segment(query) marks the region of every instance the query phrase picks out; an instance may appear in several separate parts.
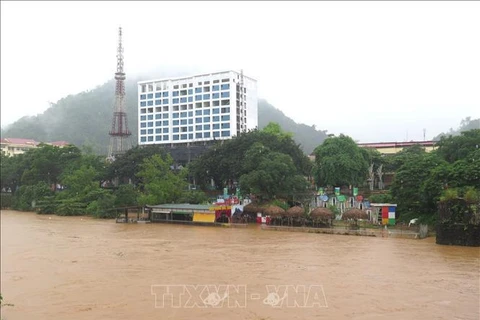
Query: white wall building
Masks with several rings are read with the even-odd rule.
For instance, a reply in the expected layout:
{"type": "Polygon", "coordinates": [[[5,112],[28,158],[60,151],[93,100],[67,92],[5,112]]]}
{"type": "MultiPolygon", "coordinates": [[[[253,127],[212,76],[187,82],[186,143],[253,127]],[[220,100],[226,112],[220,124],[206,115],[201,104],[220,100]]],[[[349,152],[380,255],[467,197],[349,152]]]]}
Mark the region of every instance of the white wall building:
{"type": "Polygon", "coordinates": [[[258,114],[257,81],[233,70],[215,73],[204,74],[187,77],[144,81],[138,82],[138,129],[139,145],[158,144],[177,144],[227,139],[258,126],[258,114]]]}

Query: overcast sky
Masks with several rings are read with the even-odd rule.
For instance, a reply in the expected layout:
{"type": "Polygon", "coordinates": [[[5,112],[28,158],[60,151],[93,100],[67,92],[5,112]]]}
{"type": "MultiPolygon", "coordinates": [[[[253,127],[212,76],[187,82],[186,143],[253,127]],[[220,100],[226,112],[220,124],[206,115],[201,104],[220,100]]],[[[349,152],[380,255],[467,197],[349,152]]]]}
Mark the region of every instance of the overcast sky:
{"type": "Polygon", "coordinates": [[[62,97],[93,88],[113,78],[116,66],[117,27],[124,27],[125,69],[127,75],[166,66],[217,71],[225,69],[241,70],[258,81],[259,97],[264,98],[297,122],[312,125],[336,134],[345,133],[362,142],[423,140],[423,128],[427,139],[458,125],[467,116],[480,118],[480,2],[355,2],[260,2],[256,1],[234,2],[138,2],[68,2],[25,2],[1,1],[1,125],[9,124],[23,116],[41,113],[62,97]]]}

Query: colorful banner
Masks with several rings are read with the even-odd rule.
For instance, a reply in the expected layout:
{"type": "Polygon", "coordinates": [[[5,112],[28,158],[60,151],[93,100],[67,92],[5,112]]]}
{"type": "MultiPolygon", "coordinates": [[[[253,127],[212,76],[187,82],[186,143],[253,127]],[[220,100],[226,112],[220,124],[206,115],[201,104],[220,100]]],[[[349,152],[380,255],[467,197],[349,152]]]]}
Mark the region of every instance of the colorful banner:
{"type": "Polygon", "coordinates": [[[321,196],[324,195],[324,189],[322,188],[318,188],[318,193],[317,194],[321,196]]]}
{"type": "Polygon", "coordinates": [[[353,195],[354,197],[358,195],[358,189],[359,188],[355,187],[353,189],[353,195]]]}
{"type": "Polygon", "coordinates": [[[340,187],[335,187],[335,195],[338,196],[340,195],[340,187]]]}
{"type": "Polygon", "coordinates": [[[224,195],[223,193],[224,199],[226,199],[228,198],[228,189],[226,188],[224,188],[224,195]]]}

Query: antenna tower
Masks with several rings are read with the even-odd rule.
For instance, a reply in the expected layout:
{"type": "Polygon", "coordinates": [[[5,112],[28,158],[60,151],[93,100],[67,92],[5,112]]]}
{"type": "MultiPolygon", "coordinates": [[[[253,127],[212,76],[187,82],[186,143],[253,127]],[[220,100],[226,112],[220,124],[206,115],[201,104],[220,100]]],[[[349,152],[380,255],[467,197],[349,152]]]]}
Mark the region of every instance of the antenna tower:
{"type": "Polygon", "coordinates": [[[122,154],[131,147],[129,139],[131,133],[128,128],[127,117],[125,110],[125,83],[124,62],[122,40],[122,29],[120,26],[118,34],[117,63],[117,70],[115,74],[116,85],[115,92],[115,101],[114,110],[111,129],[109,133],[110,137],[109,153],[108,157],[114,161],[116,155],[122,154]]]}
{"type": "Polygon", "coordinates": [[[246,131],[246,124],[244,120],[246,106],[245,105],[244,96],[245,92],[244,87],[244,81],[243,70],[242,68],[240,75],[239,83],[237,92],[238,96],[237,115],[237,135],[238,135],[242,132],[246,131]]]}

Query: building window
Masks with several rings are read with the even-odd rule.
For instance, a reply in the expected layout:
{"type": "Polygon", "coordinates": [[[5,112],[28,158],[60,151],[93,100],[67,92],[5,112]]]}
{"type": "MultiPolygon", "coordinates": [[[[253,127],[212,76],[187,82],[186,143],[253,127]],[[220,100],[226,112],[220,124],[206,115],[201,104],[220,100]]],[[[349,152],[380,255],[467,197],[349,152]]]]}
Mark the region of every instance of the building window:
{"type": "Polygon", "coordinates": [[[189,132],[193,132],[193,126],[189,126],[188,129],[189,132]]]}
{"type": "Polygon", "coordinates": [[[193,93],[193,89],[188,89],[188,95],[192,95],[193,93]]]}
{"type": "Polygon", "coordinates": [[[155,100],[155,105],[161,105],[161,100],[159,99],[157,100],[155,100]]]}
{"type": "Polygon", "coordinates": [[[140,134],[142,135],[146,135],[146,129],[141,129],[140,134]]]}
{"type": "Polygon", "coordinates": [[[195,93],[202,93],[202,88],[195,88],[195,93]]]}
{"type": "Polygon", "coordinates": [[[181,118],[183,118],[187,117],[187,112],[181,112],[180,115],[181,118]]]}
{"type": "Polygon", "coordinates": [[[193,139],[193,133],[192,133],[188,135],[189,139],[193,139]]]}
{"type": "Polygon", "coordinates": [[[195,113],[196,116],[201,115],[202,115],[202,110],[196,110],[195,113]]]}
{"type": "Polygon", "coordinates": [[[213,114],[219,114],[220,113],[220,109],[218,108],[214,108],[212,111],[213,114]]]}
{"type": "Polygon", "coordinates": [[[201,100],[202,98],[202,96],[200,95],[196,95],[195,97],[195,101],[201,100]]]}
{"type": "Polygon", "coordinates": [[[195,123],[202,123],[202,118],[195,118],[195,123]]]}
{"type": "Polygon", "coordinates": [[[148,126],[147,124],[148,127],[153,127],[153,122],[148,122],[148,126]]]}
{"type": "Polygon", "coordinates": [[[181,96],[183,96],[187,95],[187,90],[181,90],[180,93],[181,96]]]}
{"type": "Polygon", "coordinates": [[[179,98],[173,98],[172,103],[174,104],[178,104],[179,102],[179,98]]]}
{"type": "Polygon", "coordinates": [[[160,128],[156,128],[155,131],[156,134],[160,134],[161,133],[161,129],[160,128]]]}
{"type": "Polygon", "coordinates": [[[213,130],[217,130],[220,129],[220,124],[213,124],[212,126],[213,130]]]}
{"type": "Polygon", "coordinates": [[[180,122],[181,125],[186,125],[187,123],[187,119],[182,119],[180,122]]]}
{"type": "Polygon", "coordinates": [[[204,130],[210,130],[210,124],[205,124],[204,126],[204,130]]]}
{"type": "Polygon", "coordinates": [[[193,111],[189,111],[188,113],[188,117],[193,117],[193,111]]]}
{"type": "Polygon", "coordinates": [[[161,114],[156,114],[155,117],[155,119],[161,119],[161,114]]]}
{"type": "Polygon", "coordinates": [[[222,92],[221,94],[221,98],[229,98],[230,96],[230,92],[222,92]]]}
{"type": "Polygon", "coordinates": [[[140,113],[143,114],[147,113],[146,112],[146,110],[147,109],[144,108],[140,109],[140,113]]]}
{"type": "Polygon", "coordinates": [[[155,98],[161,98],[161,94],[162,93],[159,92],[155,93],[155,98]]]}
{"type": "Polygon", "coordinates": [[[144,115],[143,114],[140,118],[141,121],[145,121],[146,120],[146,116],[144,115]]]}
{"type": "Polygon", "coordinates": [[[156,121],[155,126],[161,126],[161,121],[156,121]]]}
{"type": "Polygon", "coordinates": [[[202,133],[196,133],[195,136],[196,139],[198,139],[202,138],[202,133]]]}
{"type": "Polygon", "coordinates": [[[227,79],[222,79],[222,83],[229,82],[230,79],[226,78],[227,79]]]}
{"type": "Polygon", "coordinates": [[[187,134],[181,134],[181,140],[187,140],[187,134]]]}
{"type": "Polygon", "coordinates": [[[177,91],[173,91],[172,96],[174,97],[178,97],[179,96],[179,92],[177,91]]]}
{"type": "Polygon", "coordinates": [[[206,100],[210,99],[210,94],[204,94],[203,97],[204,100],[206,100]]]}
{"type": "Polygon", "coordinates": [[[146,138],[147,137],[143,136],[139,139],[142,139],[140,141],[142,142],[146,142],[146,138]]]}
{"type": "Polygon", "coordinates": [[[164,113],[163,115],[163,119],[168,119],[169,118],[169,114],[168,113],[164,113]]]}
{"type": "Polygon", "coordinates": [[[196,131],[201,131],[202,129],[202,125],[196,125],[195,128],[196,131]]]}
{"type": "Polygon", "coordinates": [[[168,97],[167,99],[163,99],[162,104],[165,104],[163,105],[170,103],[168,101],[168,97]]]}
{"type": "Polygon", "coordinates": [[[218,78],[217,80],[213,80],[214,85],[215,83],[219,83],[219,82],[218,78]]]}
{"type": "Polygon", "coordinates": [[[228,107],[224,108],[221,108],[221,113],[230,113],[230,108],[228,107]]]}
{"type": "Polygon", "coordinates": [[[182,97],[181,99],[180,97],[180,103],[187,103],[187,98],[186,97],[182,97]]]}
{"type": "Polygon", "coordinates": [[[188,97],[188,102],[193,102],[193,97],[191,96],[188,97]]]}
{"type": "Polygon", "coordinates": [[[161,137],[162,136],[158,135],[156,136],[155,137],[156,142],[157,141],[161,141],[161,137]]]}
{"type": "MultiPolygon", "coordinates": [[[[164,97],[168,97],[168,91],[166,91],[162,93],[163,98],[164,97]]],[[[164,99],[164,101],[165,101],[165,100],[164,99]]]]}
{"type": "Polygon", "coordinates": [[[178,119],[179,117],[179,113],[177,112],[178,113],[173,113],[173,117],[174,119],[178,119]]]}
{"type": "Polygon", "coordinates": [[[219,106],[220,104],[221,103],[217,100],[214,100],[212,103],[213,106],[219,106]]]}
{"type": "Polygon", "coordinates": [[[153,142],[153,136],[148,136],[148,142],[153,142]]]}
{"type": "Polygon", "coordinates": [[[210,115],[210,110],[209,109],[205,109],[203,113],[205,115],[210,115]]]}
{"type": "Polygon", "coordinates": [[[173,139],[174,141],[178,141],[179,139],[179,135],[177,134],[175,135],[173,135],[173,139]]]}
{"type": "Polygon", "coordinates": [[[220,137],[220,132],[218,131],[214,131],[213,133],[213,137],[220,137]]]}
{"type": "Polygon", "coordinates": [[[169,133],[169,128],[163,128],[163,133],[169,133]]]}
{"type": "Polygon", "coordinates": [[[221,126],[222,129],[230,129],[230,123],[222,123],[221,126]]]}
{"type": "Polygon", "coordinates": [[[153,114],[149,114],[151,115],[148,115],[148,120],[153,120],[153,114]]]}
{"type": "Polygon", "coordinates": [[[146,92],[146,85],[145,84],[141,86],[141,91],[142,93],[146,92]]]}
{"type": "Polygon", "coordinates": [[[221,104],[222,106],[226,106],[230,104],[230,101],[228,100],[221,100],[221,104]]]}
{"type": "Polygon", "coordinates": [[[145,107],[146,105],[146,101],[141,101],[140,105],[141,107],[145,107]]]}
{"type": "Polygon", "coordinates": [[[204,138],[210,138],[210,132],[204,132],[203,136],[204,134],[204,138]]]}
{"type": "Polygon", "coordinates": [[[164,141],[168,141],[169,138],[168,135],[163,135],[163,139],[164,141]]]}
{"type": "Polygon", "coordinates": [[[193,119],[188,119],[188,124],[193,124],[193,119]]]}
{"type": "Polygon", "coordinates": [[[153,129],[148,129],[147,134],[153,134],[153,129]]]}
{"type": "Polygon", "coordinates": [[[230,131],[228,130],[226,131],[222,131],[221,133],[222,137],[226,137],[230,136],[230,131]]]}
{"type": "Polygon", "coordinates": [[[212,99],[219,99],[220,98],[219,93],[213,93],[212,95],[212,99]]]}
{"type": "Polygon", "coordinates": [[[184,133],[182,132],[187,132],[187,127],[181,127],[181,132],[184,133]]]}
{"type": "Polygon", "coordinates": [[[143,95],[140,95],[140,100],[145,100],[146,99],[146,95],[145,94],[141,94],[143,95]]]}
{"type": "Polygon", "coordinates": [[[168,120],[164,121],[163,122],[163,126],[168,126],[168,120]]]}
{"type": "Polygon", "coordinates": [[[179,120],[173,120],[172,125],[175,126],[179,125],[179,120]]]}
{"type": "Polygon", "coordinates": [[[210,117],[204,117],[203,121],[206,122],[210,122],[210,117]]]}
{"type": "Polygon", "coordinates": [[[146,123],[145,122],[141,122],[140,124],[141,128],[146,128],[146,123]]]}
{"type": "Polygon", "coordinates": [[[230,115],[222,115],[221,117],[221,121],[230,121],[230,115]]]}
{"type": "Polygon", "coordinates": [[[213,116],[212,118],[212,122],[219,122],[220,117],[218,116],[213,116]]]}
{"type": "Polygon", "coordinates": [[[174,85],[173,89],[178,89],[179,87],[179,85],[174,85]]]}
{"type": "Polygon", "coordinates": [[[222,84],[221,86],[221,90],[229,90],[230,88],[230,84],[222,84]]]}
{"type": "Polygon", "coordinates": [[[151,93],[147,95],[148,100],[149,99],[153,99],[153,94],[151,93]]]}
{"type": "Polygon", "coordinates": [[[202,107],[202,103],[200,102],[196,102],[195,107],[196,108],[201,108],[202,107]]]}
{"type": "Polygon", "coordinates": [[[219,87],[220,89],[219,85],[213,85],[212,87],[212,91],[219,91],[219,87]]]}
{"type": "Polygon", "coordinates": [[[204,93],[210,92],[210,87],[208,86],[206,87],[204,87],[203,90],[204,93]]]}
{"type": "Polygon", "coordinates": [[[178,127],[174,127],[173,129],[173,133],[179,133],[179,128],[178,127]]]}

